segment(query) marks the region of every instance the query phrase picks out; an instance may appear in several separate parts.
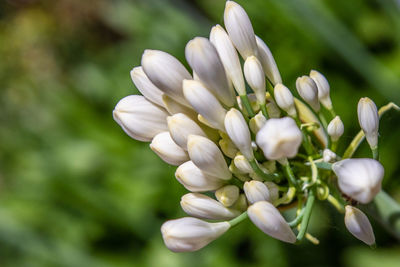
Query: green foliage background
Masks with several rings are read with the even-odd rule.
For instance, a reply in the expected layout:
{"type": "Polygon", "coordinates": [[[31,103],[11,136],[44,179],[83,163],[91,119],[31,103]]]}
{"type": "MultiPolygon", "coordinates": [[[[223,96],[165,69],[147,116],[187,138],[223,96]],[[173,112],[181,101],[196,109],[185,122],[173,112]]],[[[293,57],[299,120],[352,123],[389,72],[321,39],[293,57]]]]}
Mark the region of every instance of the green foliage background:
{"type": "MultiPolygon", "coordinates": [[[[265,235],[249,222],[241,224],[204,249],[196,253],[174,254],[164,247],[159,229],[164,220],[184,216],[179,206],[180,196],[186,192],[174,178],[174,168],[164,163],[143,143],[130,139],[112,119],[112,111],[119,98],[138,92],[128,77],[130,69],[140,64],[141,53],[147,48],[164,50],[184,61],[184,48],[188,40],[198,35],[207,36],[212,25],[223,24],[224,0],[85,0],[2,0],[0,7],[0,266],[230,266],[400,266],[400,245],[379,224],[373,221],[378,247],[373,250],[353,238],[344,228],[342,216],[325,204],[319,204],[313,212],[311,230],[322,242],[318,247],[306,242],[300,246],[286,245],[265,235]]],[[[253,22],[255,30],[270,46],[286,84],[293,89],[296,77],[317,69],[326,75],[331,85],[332,97],[337,111],[345,123],[346,130],[342,141],[348,143],[359,128],[356,115],[356,105],[360,97],[369,96],[380,106],[390,101],[400,104],[400,3],[396,0],[240,0],[253,22]]],[[[384,187],[395,199],[400,200],[400,125],[400,115],[390,111],[381,122],[381,157],[386,170],[384,187]]],[[[370,155],[365,144],[356,156],[370,155]]]]}

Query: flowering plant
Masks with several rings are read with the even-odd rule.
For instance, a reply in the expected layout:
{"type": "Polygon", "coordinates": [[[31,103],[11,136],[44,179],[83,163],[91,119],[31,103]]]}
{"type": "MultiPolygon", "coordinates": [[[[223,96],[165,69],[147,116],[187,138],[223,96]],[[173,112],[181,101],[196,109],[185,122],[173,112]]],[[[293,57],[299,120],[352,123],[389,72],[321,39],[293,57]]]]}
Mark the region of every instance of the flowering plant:
{"type": "Polygon", "coordinates": [[[176,252],[193,251],[200,249],[223,234],[230,228],[248,218],[263,232],[284,242],[297,243],[306,238],[314,243],[318,243],[317,239],[307,232],[307,228],[315,200],[327,201],[344,214],[345,226],[354,236],[369,245],[375,244],[374,233],[367,217],[356,205],[370,203],[381,191],[381,184],[385,170],[379,161],[378,146],[379,116],[390,109],[399,107],[391,103],[378,110],[373,101],[364,97],[358,103],[358,119],[362,130],[352,141],[342,156],[336,154],[338,143],[344,131],[344,125],[334,109],[330,96],[330,86],[324,75],[314,70],[296,80],[296,87],[299,98],[294,97],[290,89],[283,84],[280,73],[271,52],[266,44],[255,34],[248,16],[242,7],[233,1],[227,1],[224,14],[225,31],[220,25],[213,26],[209,38],[197,37],[188,42],[185,51],[186,59],[192,69],[192,74],[172,55],[158,50],[146,50],[142,56],[141,67],[135,67],[131,72],[132,81],[143,95],[130,95],[119,101],[113,112],[114,119],[128,135],[137,140],[146,142],[151,141],[150,148],[167,163],[178,167],[174,176],[190,192],[182,197],[181,207],[190,217],[167,221],[161,228],[164,241],[169,249],[176,252]],[[351,158],[365,136],[371,149],[373,158],[355,159],[351,158]],[[296,217],[289,222],[282,216],[281,211],[297,207],[296,217]],[[243,70],[239,54],[244,61],[243,70]]]}

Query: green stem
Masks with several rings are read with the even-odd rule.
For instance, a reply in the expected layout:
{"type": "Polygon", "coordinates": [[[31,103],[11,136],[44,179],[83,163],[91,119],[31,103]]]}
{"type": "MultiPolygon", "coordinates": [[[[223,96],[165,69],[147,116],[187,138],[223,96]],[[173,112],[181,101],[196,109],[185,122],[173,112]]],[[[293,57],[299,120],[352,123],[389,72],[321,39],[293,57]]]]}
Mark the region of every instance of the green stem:
{"type": "Polygon", "coordinates": [[[260,168],[256,160],[254,159],[250,161],[249,162],[254,172],[262,178],[267,181],[272,181],[277,178],[279,177],[274,176],[276,175],[266,173],[260,168]]]}
{"type": "Polygon", "coordinates": [[[316,167],[320,169],[331,170],[332,170],[332,165],[331,163],[323,162],[315,162],[316,167]]]}
{"type": "Polygon", "coordinates": [[[379,151],[378,146],[371,148],[372,153],[373,157],[373,159],[378,160],[379,160],[379,151]]]}
{"type": "Polygon", "coordinates": [[[232,227],[236,226],[238,224],[244,220],[248,218],[248,215],[246,210],[245,212],[244,212],[240,215],[229,221],[228,222],[231,226],[232,227]]]}
{"type": "Polygon", "coordinates": [[[333,108],[333,107],[330,109],[327,110],[329,111],[332,118],[332,119],[336,117],[336,113],[333,108]]]}
{"type": "Polygon", "coordinates": [[[311,213],[315,199],[315,198],[314,194],[312,190],[310,190],[309,193],[306,204],[303,218],[302,219],[299,232],[297,236],[297,240],[300,241],[303,239],[308,227],[309,222],[311,215],[311,213]]]}
{"type": "Polygon", "coordinates": [[[290,184],[296,187],[298,187],[298,184],[293,172],[293,170],[291,168],[289,163],[285,163],[287,164],[283,165],[285,173],[286,177],[287,176],[289,183],[290,184]]]}
{"type": "Polygon", "coordinates": [[[247,95],[241,95],[240,97],[242,104],[245,108],[247,112],[250,117],[254,117],[254,115],[255,115],[250,103],[250,102],[247,95]]]}
{"type": "Polygon", "coordinates": [[[305,209],[302,209],[299,215],[293,220],[289,222],[288,223],[291,228],[292,226],[292,228],[297,226],[301,221],[304,215],[305,211],[305,209]]]}
{"type": "Polygon", "coordinates": [[[325,129],[327,126],[327,121],[325,117],[321,111],[318,112],[318,116],[320,120],[320,121],[325,129]]]}
{"type": "Polygon", "coordinates": [[[313,153],[313,149],[311,144],[308,138],[308,134],[306,129],[301,127],[301,123],[302,124],[299,118],[297,117],[296,116],[295,120],[298,126],[301,130],[303,137],[303,146],[305,149],[308,155],[312,155],[313,153]]]}
{"type": "Polygon", "coordinates": [[[267,112],[266,106],[265,102],[264,104],[260,104],[260,108],[262,112],[262,113],[266,119],[269,119],[269,116],[267,112]]]}
{"type": "Polygon", "coordinates": [[[342,204],[334,197],[331,195],[329,195],[327,199],[329,203],[333,205],[340,213],[344,213],[344,208],[342,204]]]}

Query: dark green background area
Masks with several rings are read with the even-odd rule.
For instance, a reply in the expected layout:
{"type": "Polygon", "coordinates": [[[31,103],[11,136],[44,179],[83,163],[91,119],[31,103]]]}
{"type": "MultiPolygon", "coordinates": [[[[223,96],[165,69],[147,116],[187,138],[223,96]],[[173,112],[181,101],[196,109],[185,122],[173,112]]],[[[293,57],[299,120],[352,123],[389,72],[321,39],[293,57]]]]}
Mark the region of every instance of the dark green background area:
{"type": "MultiPolygon", "coordinates": [[[[350,266],[400,266],[400,248],[398,242],[373,220],[378,246],[374,251],[352,237],[344,228],[343,217],[324,203],[319,203],[313,213],[310,232],[320,239],[321,243],[318,247],[306,242],[299,246],[287,245],[265,235],[247,220],[204,249],[196,253],[175,254],[165,249],[159,229],[164,220],[185,216],[179,205],[180,198],[186,191],[174,178],[174,168],[161,161],[146,144],[130,139],[112,119],[112,109],[120,98],[138,92],[130,80],[129,71],[140,63],[141,54],[145,48],[165,50],[184,62],[184,46],[194,36],[208,36],[211,26],[223,23],[224,0],[135,0],[60,0],[56,1],[4,0],[0,2],[0,266],[192,266],[350,266]]],[[[400,104],[400,2],[393,0],[240,0],[251,18],[256,33],[266,41],[273,53],[286,85],[293,89],[295,78],[315,68],[325,74],[331,84],[331,95],[337,112],[343,119],[345,126],[342,150],[358,130],[356,107],[359,97],[369,96],[380,106],[390,101],[400,104]]],[[[383,187],[395,198],[400,201],[400,113],[389,112],[381,122],[381,156],[386,172],[383,187]]],[[[364,144],[356,156],[369,156],[368,147],[364,144]]]]}

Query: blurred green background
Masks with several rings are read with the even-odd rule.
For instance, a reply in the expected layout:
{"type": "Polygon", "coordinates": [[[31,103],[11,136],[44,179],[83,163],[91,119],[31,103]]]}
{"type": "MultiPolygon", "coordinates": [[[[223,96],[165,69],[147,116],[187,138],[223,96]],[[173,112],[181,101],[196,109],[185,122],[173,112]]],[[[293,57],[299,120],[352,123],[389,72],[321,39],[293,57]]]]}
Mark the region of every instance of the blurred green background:
{"type": "MultiPolygon", "coordinates": [[[[120,98],[138,92],[130,80],[129,71],[140,63],[141,53],[147,48],[164,50],[184,61],[184,48],[188,40],[198,35],[207,36],[212,25],[223,24],[224,0],[109,0],[1,0],[0,8],[0,266],[279,266],[400,266],[400,244],[373,220],[378,246],[374,251],[352,237],[344,228],[343,217],[322,202],[314,210],[310,232],[322,240],[318,247],[306,242],[299,246],[287,245],[268,237],[249,222],[245,222],[197,253],[174,254],[164,247],[159,229],[164,220],[184,216],[178,202],[186,190],[174,179],[174,168],[164,163],[143,143],[130,139],[112,119],[112,109],[120,98]]],[[[347,129],[342,141],[348,143],[358,130],[356,107],[359,97],[369,96],[380,106],[390,101],[400,104],[400,3],[396,0],[254,0],[248,1],[240,0],[253,22],[256,33],[265,40],[274,54],[286,85],[293,88],[296,77],[315,69],[324,73],[330,82],[333,102],[347,129]]],[[[390,111],[381,122],[381,157],[386,170],[384,187],[395,199],[400,200],[400,114],[390,111]]],[[[365,143],[356,156],[370,155],[365,143]]]]}

